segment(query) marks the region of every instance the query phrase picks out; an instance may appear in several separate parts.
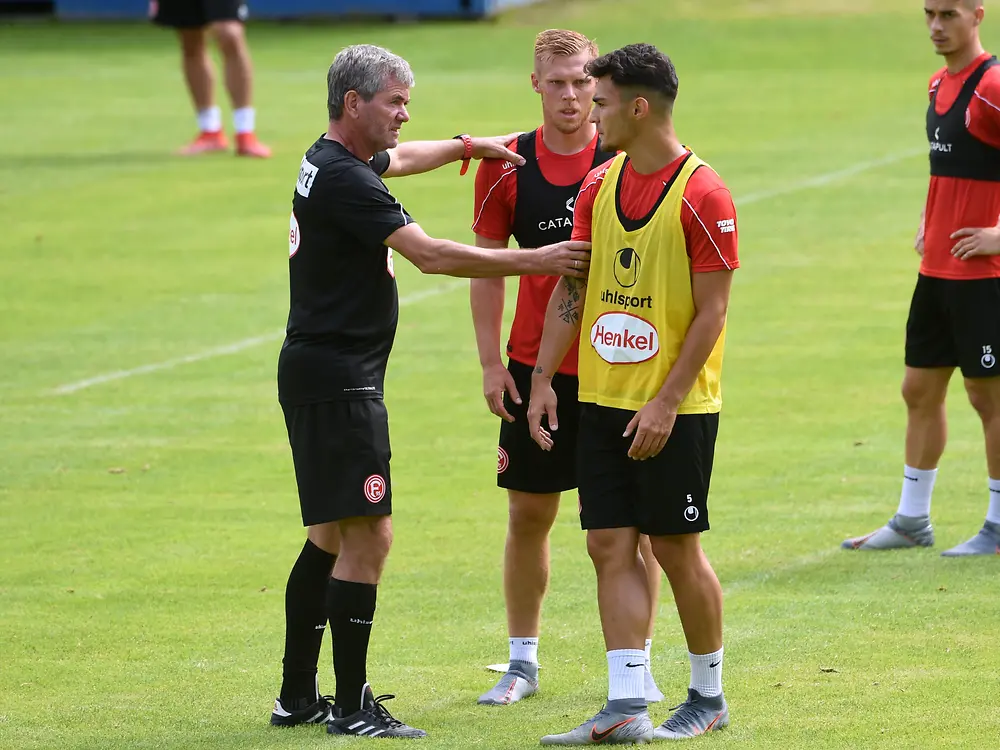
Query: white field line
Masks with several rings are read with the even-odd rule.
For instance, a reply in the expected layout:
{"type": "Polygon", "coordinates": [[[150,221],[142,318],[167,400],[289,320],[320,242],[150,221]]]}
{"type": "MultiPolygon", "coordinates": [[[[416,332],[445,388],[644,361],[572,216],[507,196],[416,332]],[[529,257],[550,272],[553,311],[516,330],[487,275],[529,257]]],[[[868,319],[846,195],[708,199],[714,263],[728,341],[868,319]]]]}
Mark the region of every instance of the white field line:
{"type": "Polygon", "coordinates": [[[790,194],[800,192],[804,190],[824,187],[834,183],[880,167],[894,164],[915,156],[926,153],[926,147],[888,155],[878,159],[860,162],[836,171],[807,178],[803,180],[789,183],[782,187],[748,194],[735,200],[736,205],[747,205],[790,194]]]}
{"type": "Polygon", "coordinates": [[[776,577],[796,573],[812,567],[838,554],[850,555],[852,553],[841,549],[837,541],[819,551],[793,559],[782,565],[753,573],[723,582],[723,590],[726,595],[732,595],[740,592],[757,588],[776,577]]]}
{"type": "MultiPolygon", "coordinates": [[[[65,395],[98,385],[139,375],[171,369],[181,365],[190,364],[222,356],[234,354],[262,344],[277,341],[284,337],[284,332],[278,332],[243,339],[226,345],[204,350],[194,354],[128,369],[109,372],[89,378],[58,386],[51,392],[57,395],[65,395]]],[[[406,306],[453,291],[468,284],[467,280],[458,280],[401,297],[399,301],[400,306],[406,306]]]]}
{"type": "MultiPolygon", "coordinates": [[[[239,352],[266,343],[280,339],[285,334],[277,333],[251,337],[186,356],[124,370],[114,371],[59,386],[51,390],[54,395],[65,395],[98,385],[131,377],[165,370],[239,352]]],[[[748,205],[810,189],[820,188],[877,168],[893,164],[923,153],[924,149],[914,150],[892,154],[878,159],[859,162],[840,170],[819,175],[795,182],[791,182],[780,188],[747,194],[735,200],[736,205],[748,205]]],[[[452,291],[466,285],[466,281],[462,280],[431,288],[400,298],[400,306],[408,305],[452,291]]]]}

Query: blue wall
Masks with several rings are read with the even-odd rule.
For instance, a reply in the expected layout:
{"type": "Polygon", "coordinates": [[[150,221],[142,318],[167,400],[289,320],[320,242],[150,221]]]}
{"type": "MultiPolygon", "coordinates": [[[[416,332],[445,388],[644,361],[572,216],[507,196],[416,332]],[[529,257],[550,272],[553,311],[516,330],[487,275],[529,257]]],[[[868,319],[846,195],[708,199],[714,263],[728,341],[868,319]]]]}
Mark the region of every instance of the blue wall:
{"type": "MultiPolygon", "coordinates": [[[[485,17],[509,7],[528,4],[539,0],[248,0],[251,19],[311,17],[335,17],[349,15],[424,17],[485,17]]],[[[146,19],[148,12],[148,0],[56,0],[56,16],[66,19],[146,19]]]]}

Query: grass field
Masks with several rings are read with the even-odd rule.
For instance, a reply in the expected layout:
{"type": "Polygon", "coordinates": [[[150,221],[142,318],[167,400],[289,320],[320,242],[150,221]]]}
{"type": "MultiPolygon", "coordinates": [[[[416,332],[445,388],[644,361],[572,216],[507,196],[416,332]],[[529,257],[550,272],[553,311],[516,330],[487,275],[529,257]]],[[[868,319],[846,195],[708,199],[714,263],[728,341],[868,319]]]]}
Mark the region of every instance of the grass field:
{"type": "MultiPolygon", "coordinates": [[[[148,26],[0,25],[0,748],[313,748],[345,745],[314,727],[278,732],[266,723],[279,684],[284,581],[302,541],[289,452],[275,395],[275,362],[287,308],[286,219],[301,153],[325,127],[325,70],[340,46],[361,41],[383,44],[411,59],[417,78],[405,139],[532,128],[539,108],[528,84],[531,41],[541,28],[566,25],[596,36],[604,49],[645,39],[673,55],[682,81],[677,116],[680,135],[726,178],[740,206],[741,258],[731,310],[725,379],[726,400],[712,495],[714,530],[703,540],[726,591],[726,687],[734,725],[699,746],[755,748],[988,748],[1000,737],[1000,679],[994,647],[1000,610],[996,559],[942,559],[937,552],[974,534],[987,507],[986,475],[979,426],[958,388],[951,399],[952,440],[940,474],[935,511],[939,549],[876,556],[841,552],[840,539],[884,523],[899,497],[904,416],[899,395],[904,319],[917,266],[910,244],[926,187],[923,127],[927,77],[937,67],[916,1],[876,0],[585,0],[526,8],[489,25],[252,26],[260,133],[276,150],[269,163],[222,156],[187,162],[170,155],[193,131],[172,37],[148,26]]],[[[369,671],[377,692],[395,692],[394,713],[431,733],[427,748],[522,748],[586,719],[604,699],[607,680],[590,565],[571,501],[554,529],[554,569],[541,643],[543,694],[505,710],[480,710],[474,700],[493,680],[482,665],[507,657],[500,568],[507,507],[494,482],[496,421],[484,407],[465,286],[396,264],[403,309],[387,387],[393,434],[396,541],[381,591],[369,671]]],[[[472,180],[450,168],[390,184],[412,214],[432,234],[470,240],[472,180]]],[[[653,669],[670,702],[681,702],[689,675],[683,641],[668,592],[662,599],[653,669]]],[[[326,646],[321,687],[334,690],[326,646]]],[[[997,46],[1000,27],[987,20],[985,42],[997,46]]]]}

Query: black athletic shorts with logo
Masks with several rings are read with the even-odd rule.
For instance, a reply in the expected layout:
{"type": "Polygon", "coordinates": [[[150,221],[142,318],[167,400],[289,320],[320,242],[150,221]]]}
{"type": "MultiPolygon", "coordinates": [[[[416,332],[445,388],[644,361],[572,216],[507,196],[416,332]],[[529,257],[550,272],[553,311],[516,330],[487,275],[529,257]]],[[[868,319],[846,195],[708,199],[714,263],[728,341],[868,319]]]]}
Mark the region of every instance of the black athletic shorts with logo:
{"type": "Polygon", "coordinates": [[[150,0],[150,16],[155,24],[173,28],[183,29],[203,27],[215,22],[236,20],[245,21],[248,14],[246,3],[242,0],[150,0]]]}
{"type": "Polygon", "coordinates": [[[1000,354],[1000,279],[995,278],[967,280],[938,278],[919,275],[913,295],[906,327],[905,363],[908,367],[919,368],[959,367],[965,378],[986,378],[1000,375],[997,359],[1000,354]]]}
{"type": "Polygon", "coordinates": [[[282,404],[298,488],[303,525],[308,526],[355,517],[391,515],[390,447],[387,411],[383,401],[379,399],[331,401],[298,405],[282,404]]]}
{"type": "Polygon", "coordinates": [[[584,530],[634,527],[644,534],[655,536],[674,535],[701,532],[709,529],[707,502],[720,414],[679,414],[664,449],[655,457],[640,461],[629,458],[627,454],[635,435],[624,439],[623,434],[635,412],[583,403],[580,409],[578,468],[581,525],[584,530]]]}
{"type": "Polygon", "coordinates": [[[576,464],[579,409],[578,396],[578,379],[574,376],[557,373],[551,381],[558,400],[557,411],[559,429],[553,435],[553,449],[545,452],[532,439],[528,428],[527,411],[530,396],[532,367],[515,360],[509,360],[508,368],[522,400],[522,405],[516,405],[507,393],[504,397],[505,408],[515,418],[515,422],[502,421],[499,435],[497,481],[499,487],[516,491],[538,494],[560,493],[577,487],[576,464]]]}

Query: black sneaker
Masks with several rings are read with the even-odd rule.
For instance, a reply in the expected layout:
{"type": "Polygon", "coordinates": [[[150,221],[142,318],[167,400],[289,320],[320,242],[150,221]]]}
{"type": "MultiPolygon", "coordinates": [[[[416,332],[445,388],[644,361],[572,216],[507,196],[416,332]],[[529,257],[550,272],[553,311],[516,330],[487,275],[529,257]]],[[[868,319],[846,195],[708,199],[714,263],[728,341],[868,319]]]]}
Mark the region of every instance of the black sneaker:
{"type": "Polygon", "coordinates": [[[287,727],[297,726],[303,724],[326,724],[333,716],[332,704],[333,696],[321,696],[316,702],[300,710],[287,711],[282,705],[280,699],[276,699],[270,722],[272,726],[287,727]]]}
{"type": "Polygon", "coordinates": [[[356,712],[344,717],[337,716],[336,711],[327,725],[327,732],[331,734],[360,736],[374,738],[420,738],[426,736],[426,732],[409,726],[394,718],[382,704],[386,700],[393,699],[395,695],[383,695],[375,698],[369,684],[363,686],[361,709],[356,712]]]}

